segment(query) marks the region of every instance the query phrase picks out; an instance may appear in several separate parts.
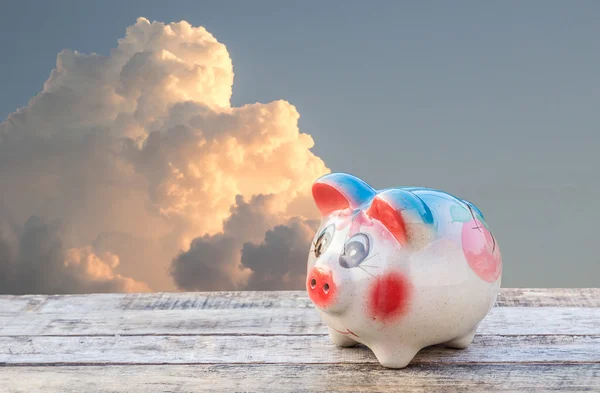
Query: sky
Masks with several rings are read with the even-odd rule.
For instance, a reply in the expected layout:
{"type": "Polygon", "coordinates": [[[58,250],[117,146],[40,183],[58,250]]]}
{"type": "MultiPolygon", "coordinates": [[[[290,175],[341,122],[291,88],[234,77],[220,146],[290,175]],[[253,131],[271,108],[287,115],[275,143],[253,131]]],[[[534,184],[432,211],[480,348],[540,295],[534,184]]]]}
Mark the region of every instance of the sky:
{"type": "MultiPolygon", "coordinates": [[[[481,208],[502,250],[504,287],[594,287],[600,284],[600,262],[595,235],[600,213],[593,203],[600,199],[600,136],[598,132],[600,93],[599,2],[587,1],[474,2],[326,2],[177,2],[139,1],[94,3],[70,1],[43,2],[7,1],[0,12],[0,87],[0,122],[29,103],[31,114],[4,124],[14,130],[49,136],[53,143],[39,145],[26,138],[0,148],[0,185],[4,189],[0,212],[0,255],[11,262],[12,282],[28,279],[30,292],[201,289],[278,289],[299,287],[304,267],[294,261],[304,258],[302,246],[311,240],[316,218],[307,199],[307,184],[328,170],[353,173],[377,188],[397,186],[429,186],[466,198],[481,208]],[[214,44],[220,58],[192,58],[223,76],[219,83],[203,80],[198,100],[209,107],[182,108],[176,113],[166,107],[196,94],[185,83],[195,79],[168,58],[134,58],[125,97],[145,98],[148,107],[142,115],[124,110],[118,121],[111,118],[127,104],[105,95],[104,87],[114,87],[114,64],[97,59],[86,63],[79,55],[67,56],[64,75],[47,82],[57,65],[57,55],[64,49],[118,61],[135,57],[134,52],[111,53],[139,17],[165,23],[186,21],[193,27],[203,26],[222,46],[214,44]],[[151,131],[186,124],[191,113],[203,119],[198,129],[215,136],[230,121],[238,137],[248,129],[265,136],[232,149],[226,154],[255,154],[259,166],[264,145],[276,140],[297,144],[284,156],[273,149],[266,162],[287,168],[276,176],[266,167],[258,167],[267,197],[261,199],[258,185],[244,184],[242,171],[202,159],[226,150],[185,152],[186,138],[196,141],[186,130],[163,140],[158,133],[154,143],[119,151],[119,160],[103,165],[114,152],[112,141],[91,150],[71,134],[98,136],[104,128],[134,141],[151,131]],[[225,184],[200,176],[198,182],[181,183],[178,171],[192,163],[202,170],[224,171],[225,184]],[[182,83],[173,89],[159,80],[154,88],[144,66],[176,75],[182,83]],[[45,89],[56,94],[34,106],[29,101],[45,89]],[[229,121],[215,114],[219,105],[234,109],[229,121]],[[294,262],[281,267],[259,262],[283,258],[294,262]],[[271,244],[287,238],[285,257],[271,244]],[[219,196],[209,215],[201,206],[219,196]],[[54,269],[34,262],[41,259],[53,260],[54,269]],[[260,221],[258,236],[246,225],[260,221]],[[179,167],[173,163],[179,156],[189,158],[179,167]],[[226,261],[217,266],[197,258],[226,261]],[[224,249],[236,249],[240,255],[224,255],[224,249]],[[157,114],[163,109],[166,117],[157,125],[157,114]],[[64,93],[64,86],[75,89],[74,96],[64,93]],[[64,282],[81,283],[63,290],[64,282]],[[62,113],[64,124],[50,114],[62,113]],[[201,187],[205,194],[188,196],[201,187]],[[162,260],[143,265],[139,260],[162,260]]],[[[162,42],[154,42],[151,50],[160,51],[162,42]]],[[[186,34],[182,41],[196,42],[186,34]]]]}

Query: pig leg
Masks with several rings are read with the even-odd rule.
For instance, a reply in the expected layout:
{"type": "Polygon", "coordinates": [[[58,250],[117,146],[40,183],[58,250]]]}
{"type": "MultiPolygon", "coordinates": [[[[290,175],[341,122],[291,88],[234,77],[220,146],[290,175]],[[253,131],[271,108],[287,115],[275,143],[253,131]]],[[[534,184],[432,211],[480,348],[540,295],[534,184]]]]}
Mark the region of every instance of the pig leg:
{"type": "Polygon", "coordinates": [[[343,347],[348,347],[353,346],[357,344],[357,342],[352,339],[347,335],[340,333],[336,331],[330,327],[328,327],[329,333],[329,335],[333,343],[338,346],[343,347]]]}
{"type": "Polygon", "coordinates": [[[386,345],[379,346],[371,348],[381,365],[388,368],[403,368],[407,366],[415,356],[419,350],[410,346],[402,345],[393,345],[387,342],[386,345]]]}
{"type": "Polygon", "coordinates": [[[446,346],[451,348],[462,349],[466,348],[473,340],[477,327],[476,325],[474,328],[465,334],[461,336],[451,340],[445,343],[446,346]]]}

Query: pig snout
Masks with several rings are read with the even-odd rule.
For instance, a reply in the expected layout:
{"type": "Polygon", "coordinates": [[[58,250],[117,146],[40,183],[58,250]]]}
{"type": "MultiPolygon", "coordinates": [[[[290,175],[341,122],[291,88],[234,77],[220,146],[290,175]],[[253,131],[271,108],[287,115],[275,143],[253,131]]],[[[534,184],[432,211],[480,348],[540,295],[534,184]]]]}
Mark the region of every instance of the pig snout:
{"type": "Polygon", "coordinates": [[[337,286],[334,281],[332,273],[330,269],[322,266],[314,266],[309,272],[307,279],[307,290],[310,298],[316,306],[326,309],[332,306],[336,301],[337,286]]]}

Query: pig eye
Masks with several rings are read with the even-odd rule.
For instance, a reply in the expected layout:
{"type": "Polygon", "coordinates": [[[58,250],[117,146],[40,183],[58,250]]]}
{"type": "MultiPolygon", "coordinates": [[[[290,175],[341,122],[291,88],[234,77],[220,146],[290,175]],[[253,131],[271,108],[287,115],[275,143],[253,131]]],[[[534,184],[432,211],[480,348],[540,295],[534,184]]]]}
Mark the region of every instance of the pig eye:
{"type": "Polygon", "coordinates": [[[369,242],[369,238],[364,233],[359,233],[349,238],[344,247],[344,252],[340,256],[339,262],[342,267],[347,268],[351,268],[356,267],[366,258],[369,253],[370,246],[369,242]]]}
{"type": "Polygon", "coordinates": [[[314,253],[317,258],[324,253],[331,242],[335,231],[335,226],[336,225],[332,224],[327,227],[322,232],[317,239],[314,246],[314,253]]]}

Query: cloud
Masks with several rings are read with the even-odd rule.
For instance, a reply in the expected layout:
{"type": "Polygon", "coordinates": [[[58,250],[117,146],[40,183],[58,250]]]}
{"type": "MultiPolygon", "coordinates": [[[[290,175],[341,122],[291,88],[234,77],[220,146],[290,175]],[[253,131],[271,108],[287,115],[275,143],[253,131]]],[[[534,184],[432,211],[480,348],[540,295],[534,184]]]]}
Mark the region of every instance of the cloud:
{"type": "MultiPolygon", "coordinates": [[[[166,24],[139,18],[107,56],[65,50],[58,54],[56,66],[40,93],[0,124],[0,185],[3,197],[0,209],[11,223],[22,225],[34,215],[49,224],[58,220],[65,226],[58,232],[60,263],[29,265],[30,274],[12,275],[13,289],[32,276],[69,274],[70,280],[81,281],[81,288],[72,283],[68,290],[84,291],[96,271],[113,281],[126,278],[147,284],[152,290],[195,289],[227,289],[269,286],[258,277],[270,271],[265,263],[257,263],[252,256],[264,252],[272,256],[268,263],[275,263],[275,239],[295,248],[307,235],[298,222],[308,222],[318,217],[310,196],[310,186],[317,177],[329,172],[322,160],[310,151],[315,142],[298,129],[299,114],[294,106],[283,100],[232,107],[230,103],[234,74],[228,49],[203,28],[183,22],[166,24]],[[242,250],[248,250],[246,259],[242,259],[242,250]],[[282,225],[291,229],[283,235],[282,225]]],[[[24,260],[14,248],[28,231],[5,233],[0,256],[18,271],[24,260]]],[[[141,287],[122,283],[109,288],[118,292],[141,287]]],[[[59,290],[39,282],[30,291],[59,290]]],[[[280,274],[281,282],[298,282],[280,274]]],[[[291,248],[279,255],[297,255],[291,248]]]]}
{"type": "Polygon", "coordinates": [[[241,264],[252,271],[247,284],[247,288],[255,290],[303,289],[306,276],[306,266],[307,252],[319,224],[319,220],[302,220],[294,217],[287,225],[279,225],[266,232],[264,241],[258,245],[250,242],[244,243],[241,254],[241,264]]]}
{"type": "Polygon", "coordinates": [[[211,236],[207,235],[194,239],[188,251],[182,252],[173,261],[171,274],[179,287],[188,290],[245,289],[252,290],[303,289],[306,271],[306,261],[310,244],[320,220],[278,214],[274,211],[276,207],[276,199],[274,195],[263,195],[259,194],[246,203],[240,194],[236,198],[236,205],[230,209],[231,215],[223,222],[223,232],[211,236]]]}
{"type": "Polygon", "coordinates": [[[173,260],[172,269],[172,274],[178,287],[187,290],[227,290],[238,289],[242,286],[240,282],[244,280],[244,272],[239,268],[238,259],[239,247],[235,239],[219,234],[211,236],[207,235],[196,238],[191,242],[189,250],[180,254],[173,260]]]}
{"type": "Polygon", "coordinates": [[[39,217],[31,216],[22,228],[16,228],[5,221],[0,221],[0,289],[0,293],[22,294],[39,293],[53,294],[58,293],[119,292],[144,292],[150,290],[145,284],[119,274],[114,271],[119,265],[119,258],[112,254],[97,255],[90,247],[65,249],[61,237],[62,226],[60,222],[47,223],[39,217]]]}

